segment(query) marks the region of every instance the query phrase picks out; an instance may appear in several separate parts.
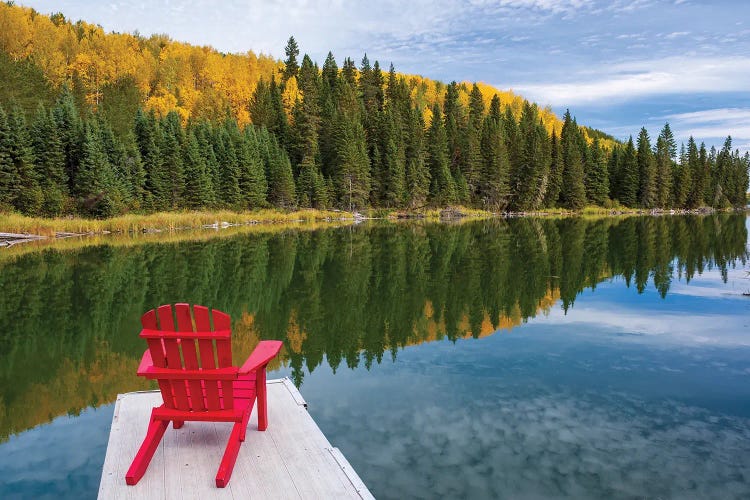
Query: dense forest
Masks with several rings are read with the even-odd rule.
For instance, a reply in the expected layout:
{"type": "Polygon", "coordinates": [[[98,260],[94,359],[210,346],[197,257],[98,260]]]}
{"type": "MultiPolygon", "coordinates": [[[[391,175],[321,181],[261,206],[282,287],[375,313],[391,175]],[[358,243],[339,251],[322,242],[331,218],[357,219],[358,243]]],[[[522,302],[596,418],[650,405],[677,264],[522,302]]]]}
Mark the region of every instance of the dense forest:
{"type": "Polygon", "coordinates": [[[113,401],[118,393],[147,388],[145,382],[133,376],[145,346],[137,334],[140,314],[154,306],[177,301],[211,305],[233,316],[233,352],[241,363],[260,339],[283,339],[282,363],[291,367],[294,381],[302,385],[306,374],[327,363],[333,370],[373,365],[395,356],[405,346],[447,338],[480,337],[511,328],[554,307],[572,308],[580,292],[619,276],[638,293],[655,288],[663,298],[678,277],[686,281],[711,268],[726,281],[730,269],[748,262],[746,217],[740,214],[719,214],[708,216],[607,218],[592,220],[581,218],[513,218],[461,224],[360,225],[319,231],[277,231],[177,243],[91,244],[85,240],[69,251],[36,251],[18,246],[21,255],[0,254],[0,315],[11,318],[0,332],[0,440],[64,413],[113,401]]]}
{"type": "Polygon", "coordinates": [[[479,84],[433,82],[425,78],[398,74],[392,64],[387,72],[364,56],[358,66],[347,57],[340,68],[331,53],[320,67],[300,51],[294,38],[289,39],[283,64],[265,56],[220,54],[212,49],[173,42],[164,36],[105,34],[100,27],[3,3],[0,11],[0,208],[30,215],[56,216],[70,214],[104,217],[123,213],[205,208],[250,209],[269,206],[362,209],[373,207],[418,209],[427,206],[461,204],[497,211],[526,211],[558,207],[578,210],[588,204],[648,208],[681,208],[745,206],[750,158],[733,149],[729,136],[720,150],[697,144],[692,138],[678,149],[668,123],[653,142],[645,128],[623,145],[601,132],[579,126],[568,111],[563,120],[516,95],[479,84]]]}

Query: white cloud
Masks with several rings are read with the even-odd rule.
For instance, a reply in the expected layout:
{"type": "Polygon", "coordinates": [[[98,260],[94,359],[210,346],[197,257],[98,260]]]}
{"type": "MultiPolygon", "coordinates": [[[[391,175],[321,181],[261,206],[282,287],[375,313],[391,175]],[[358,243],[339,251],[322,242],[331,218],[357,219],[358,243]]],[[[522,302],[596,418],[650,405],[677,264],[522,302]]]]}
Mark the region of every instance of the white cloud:
{"type": "Polygon", "coordinates": [[[609,105],[613,102],[620,102],[651,95],[746,91],[750,78],[750,57],[697,58],[680,56],[651,60],[627,62],[600,67],[593,71],[589,70],[581,71],[572,80],[565,83],[539,84],[519,84],[512,86],[523,94],[539,102],[560,106],[569,106],[579,104],[596,104],[609,105]]]}

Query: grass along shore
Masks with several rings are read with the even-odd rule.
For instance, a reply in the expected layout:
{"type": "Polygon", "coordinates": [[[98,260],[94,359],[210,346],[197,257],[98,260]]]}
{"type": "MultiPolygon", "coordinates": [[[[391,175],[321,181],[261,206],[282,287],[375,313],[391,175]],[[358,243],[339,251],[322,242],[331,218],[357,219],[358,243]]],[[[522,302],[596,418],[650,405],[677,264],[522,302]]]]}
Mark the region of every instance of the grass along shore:
{"type": "Polygon", "coordinates": [[[96,219],[72,217],[50,218],[30,217],[14,213],[0,213],[0,235],[8,233],[20,236],[51,238],[91,234],[169,232],[190,229],[251,225],[274,225],[278,224],[347,221],[362,219],[404,219],[415,218],[433,220],[529,216],[591,216],[596,217],[609,216],[663,214],[708,213],[716,210],[709,208],[693,210],[676,209],[652,210],[633,208],[588,206],[579,211],[555,208],[521,213],[500,213],[457,206],[434,208],[411,211],[388,209],[370,209],[361,213],[332,210],[307,209],[294,211],[284,211],[275,209],[241,212],[225,210],[211,211],[195,211],[161,212],[150,214],[131,214],[105,219],[96,219]]]}

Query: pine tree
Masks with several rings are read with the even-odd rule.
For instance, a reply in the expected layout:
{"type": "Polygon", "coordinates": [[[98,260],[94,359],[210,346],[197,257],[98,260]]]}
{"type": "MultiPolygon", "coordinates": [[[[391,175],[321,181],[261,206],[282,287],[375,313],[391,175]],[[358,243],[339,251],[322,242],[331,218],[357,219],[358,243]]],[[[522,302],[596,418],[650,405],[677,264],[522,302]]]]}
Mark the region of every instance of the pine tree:
{"type": "Polygon", "coordinates": [[[8,209],[14,205],[18,192],[18,185],[19,183],[17,171],[11,156],[13,148],[11,133],[7,115],[0,105],[0,207],[8,209]]]}
{"type": "Polygon", "coordinates": [[[44,199],[42,206],[42,214],[49,216],[58,216],[62,214],[68,199],[68,182],[65,172],[65,153],[58,132],[55,120],[51,113],[47,112],[42,104],[40,104],[34,121],[31,127],[31,139],[42,191],[44,199]]]}
{"type": "Polygon", "coordinates": [[[674,182],[673,180],[674,189],[673,200],[676,207],[683,208],[686,206],[687,199],[692,187],[691,171],[689,165],[688,154],[683,143],[680,153],[679,162],[675,165],[674,182]]]}
{"type": "Polygon", "coordinates": [[[672,190],[672,175],[674,159],[676,152],[676,146],[669,124],[666,122],[657,139],[655,156],[656,168],[656,192],[657,206],[664,208],[670,206],[672,190]]]}
{"type": "Polygon", "coordinates": [[[182,205],[182,199],[184,195],[185,187],[185,177],[182,162],[182,151],[185,140],[183,131],[178,114],[173,111],[166,116],[161,125],[161,142],[159,147],[162,164],[167,181],[166,184],[167,203],[168,207],[173,209],[182,205]]]}
{"type": "Polygon", "coordinates": [[[432,201],[440,206],[457,202],[455,182],[450,171],[447,138],[440,107],[437,103],[433,107],[432,121],[427,134],[427,163],[429,168],[431,181],[430,193],[432,201]]]}
{"type": "Polygon", "coordinates": [[[299,50],[298,45],[293,36],[289,37],[285,50],[286,58],[284,62],[284,68],[282,72],[282,84],[286,82],[289,78],[298,76],[299,66],[297,62],[297,57],[299,54],[299,50]]]}
{"type": "Polygon", "coordinates": [[[550,164],[549,179],[547,185],[547,192],[545,195],[545,200],[544,205],[549,208],[553,208],[557,206],[560,198],[560,194],[562,190],[563,176],[563,170],[562,159],[559,152],[559,140],[554,129],[551,136],[550,151],[550,164]]]}
{"type": "Polygon", "coordinates": [[[385,123],[384,127],[383,148],[384,179],[382,197],[385,207],[397,207],[402,205],[405,195],[406,156],[403,146],[404,142],[401,135],[400,117],[394,109],[389,106],[385,114],[385,123]]]}
{"type": "Polygon", "coordinates": [[[696,208],[700,206],[702,200],[698,198],[698,193],[703,191],[703,187],[695,182],[697,177],[698,183],[700,183],[701,169],[699,153],[697,146],[692,136],[688,139],[687,154],[687,164],[682,168],[687,168],[690,173],[690,177],[691,181],[689,189],[685,186],[686,193],[680,193],[680,195],[685,197],[684,204],[685,208],[696,208]]]}
{"type": "Polygon", "coordinates": [[[122,209],[121,194],[117,190],[115,177],[104,148],[96,121],[92,120],[85,125],[84,140],[82,144],[82,152],[80,167],[77,172],[77,176],[75,180],[76,192],[82,212],[97,217],[110,217],[117,214],[122,209]]]}
{"type": "Polygon", "coordinates": [[[198,209],[210,206],[212,202],[211,183],[211,179],[206,167],[205,159],[201,153],[198,139],[196,137],[195,132],[191,130],[187,133],[185,146],[182,153],[182,161],[184,168],[186,183],[184,201],[187,207],[193,209],[198,209]]]}
{"type": "Polygon", "coordinates": [[[264,165],[260,155],[257,138],[254,131],[251,127],[247,127],[237,146],[240,175],[239,181],[243,199],[243,205],[249,208],[257,208],[265,206],[268,188],[264,165]]]}
{"type": "Polygon", "coordinates": [[[624,205],[628,207],[635,207],[639,203],[637,198],[639,183],[639,170],[638,166],[637,153],[631,136],[622,153],[619,157],[620,163],[618,167],[620,174],[619,193],[618,200],[624,205]]]}
{"type": "Polygon", "coordinates": [[[25,215],[37,215],[40,211],[44,200],[44,196],[39,183],[39,175],[36,169],[34,154],[23,111],[16,104],[8,117],[9,131],[9,154],[11,163],[15,169],[18,187],[14,201],[15,208],[25,215]]]}
{"type": "Polygon", "coordinates": [[[421,111],[416,108],[409,111],[408,127],[406,135],[407,140],[406,151],[406,184],[408,205],[413,209],[423,206],[426,203],[430,188],[430,172],[425,161],[424,128],[424,123],[421,111]]]}
{"type": "Polygon", "coordinates": [[[278,143],[275,136],[269,133],[265,128],[261,128],[257,133],[259,145],[259,152],[264,164],[266,177],[268,180],[268,201],[275,206],[283,208],[290,208],[295,206],[295,187],[292,169],[290,161],[286,153],[278,143]]]}
{"type": "Polygon", "coordinates": [[[60,96],[56,102],[52,111],[65,155],[65,175],[68,181],[68,193],[74,192],[74,181],[76,177],[76,172],[81,159],[81,146],[83,138],[83,128],[75,102],[75,98],[67,85],[64,85],[60,96]]]}
{"type": "Polygon", "coordinates": [[[608,200],[609,184],[608,172],[604,152],[600,149],[598,138],[594,138],[592,145],[588,149],[588,153],[586,157],[585,182],[587,200],[599,206],[604,206],[608,200]]]}
{"type": "Polygon", "coordinates": [[[640,132],[637,141],[637,154],[639,169],[639,186],[638,199],[641,206],[645,208],[651,208],[655,207],[657,203],[656,182],[656,166],[654,160],[649,137],[647,130],[643,127],[640,132]]]}
{"type": "Polygon", "coordinates": [[[371,191],[370,162],[367,152],[367,141],[364,128],[360,120],[360,109],[356,97],[355,90],[343,79],[341,84],[341,96],[336,120],[335,161],[335,167],[333,181],[339,206],[352,210],[364,208],[368,205],[371,191]]]}
{"type": "Polygon", "coordinates": [[[215,178],[214,182],[217,187],[217,192],[219,196],[219,204],[229,208],[236,208],[240,206],[241,200],[241,192],[239,182],[239,168],[237,156],[234,145],[233,137],[239,134],[236,122],[231,119],[226,119],[222,127],[217,130],[214,136],[214,149],[218,166],[218,178],[215,178]]]}
{"type": "Polygon", "coordinates": [[[481,141],[482,165],[479,189],[480,197],[488,208],[495,210],[502,210],[507,206],[509,194],[508,182],[509,168],[508,157],[503,136],[502,119],[500,108],[500,102],[498,96],[493,96],[488,114],[484,119],[481,134],[481,141]]]}
{"type": "Polygon", "coordinates": [[[147,116],[140,109],[136,115],[134,130],[136,139],[146,176],[145,186],[147,194],[145,203],[150,209],[161,210],[167,208],[170,199],[169,180],[162,163],[161,153],[159,148],[160,138],[156,120],[153,113],[147,116]]]}
{"type": "Polygon", "coordinates": [[[468,186],[469,196],[469,200],[476,201],[479,193],[479,188],[480,180],[483,168],[483,158],[481,148],[482,132],[484,117],[484,103],[482,94],[475,82],[472,88],[469,98],[469,111],[464,143],[466,147],[465,161],[462,166],[462,173],[468,186]]]}
{"type": "Polygon", "coordinates": [[[586,193],[584,183],[583,161],[581,157],[579,130],[577,124],[571,118],[570,112],[566,111],[564,122],[561,134],[561,153],[563,169],[563,188],[561,194],[561,199],[565,207],[576,210],[582,209],[586,203],[586,193]]]}

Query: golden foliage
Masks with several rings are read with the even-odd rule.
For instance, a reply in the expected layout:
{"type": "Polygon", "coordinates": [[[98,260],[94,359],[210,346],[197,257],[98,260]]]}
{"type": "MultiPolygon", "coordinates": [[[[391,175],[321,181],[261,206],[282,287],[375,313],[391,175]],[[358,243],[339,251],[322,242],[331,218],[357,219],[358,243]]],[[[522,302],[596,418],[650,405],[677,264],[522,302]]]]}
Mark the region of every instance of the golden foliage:
{"type": "MultiPolygon", "coordinates": [[[[266,55],[221,53],[210,47],[201,47],[171,40],[166,35],[154,35],[148,38],[130,34],[105,33],[101,27],[81,21],[72,24],[57,16],[54,20],[29,8],[9,5],[3,1],[0,5],[0,48],[15,60],[30,59],[40,68],[53,85],[58,86],[75,78],[83,85],[87,100],[94,108],[100,103],[103,86],[126,77],[131,77],[144,98],[144,106],[162,116],[174,109],[185,122],[190,118],[222,118],[229,109],[241,126],[250,123],[249,107],[254,89],[261,78],[268,80],[282,68],[282,63],[266,55]]],[[[398,75],[405,78],[415,104],[421,109],[426,125],[432,120],[431,106],[436,103],[442,105],[446,84],[418,75],[398,75]]],[[[510,107],[518,120],[525,99],[510,90],[503,91],[482,82],[478,84],[487,108],[493,96],[497,94],[503,105],[510,107]]],[[[295,79],[289,79],[283,97],[284,108],[289,116],[295,102],[301,96],[295,79]]],[[[546,106],[540,109],[542,121],[549,132],[562,130],[562,121],[546,106]]],[[[468,104],[472,83],[464,82],[459,85],[459,100],[464,106],[468,104]]],[[[601,141],[605,148],[611,147],[610,141],[601,141]]]]}

